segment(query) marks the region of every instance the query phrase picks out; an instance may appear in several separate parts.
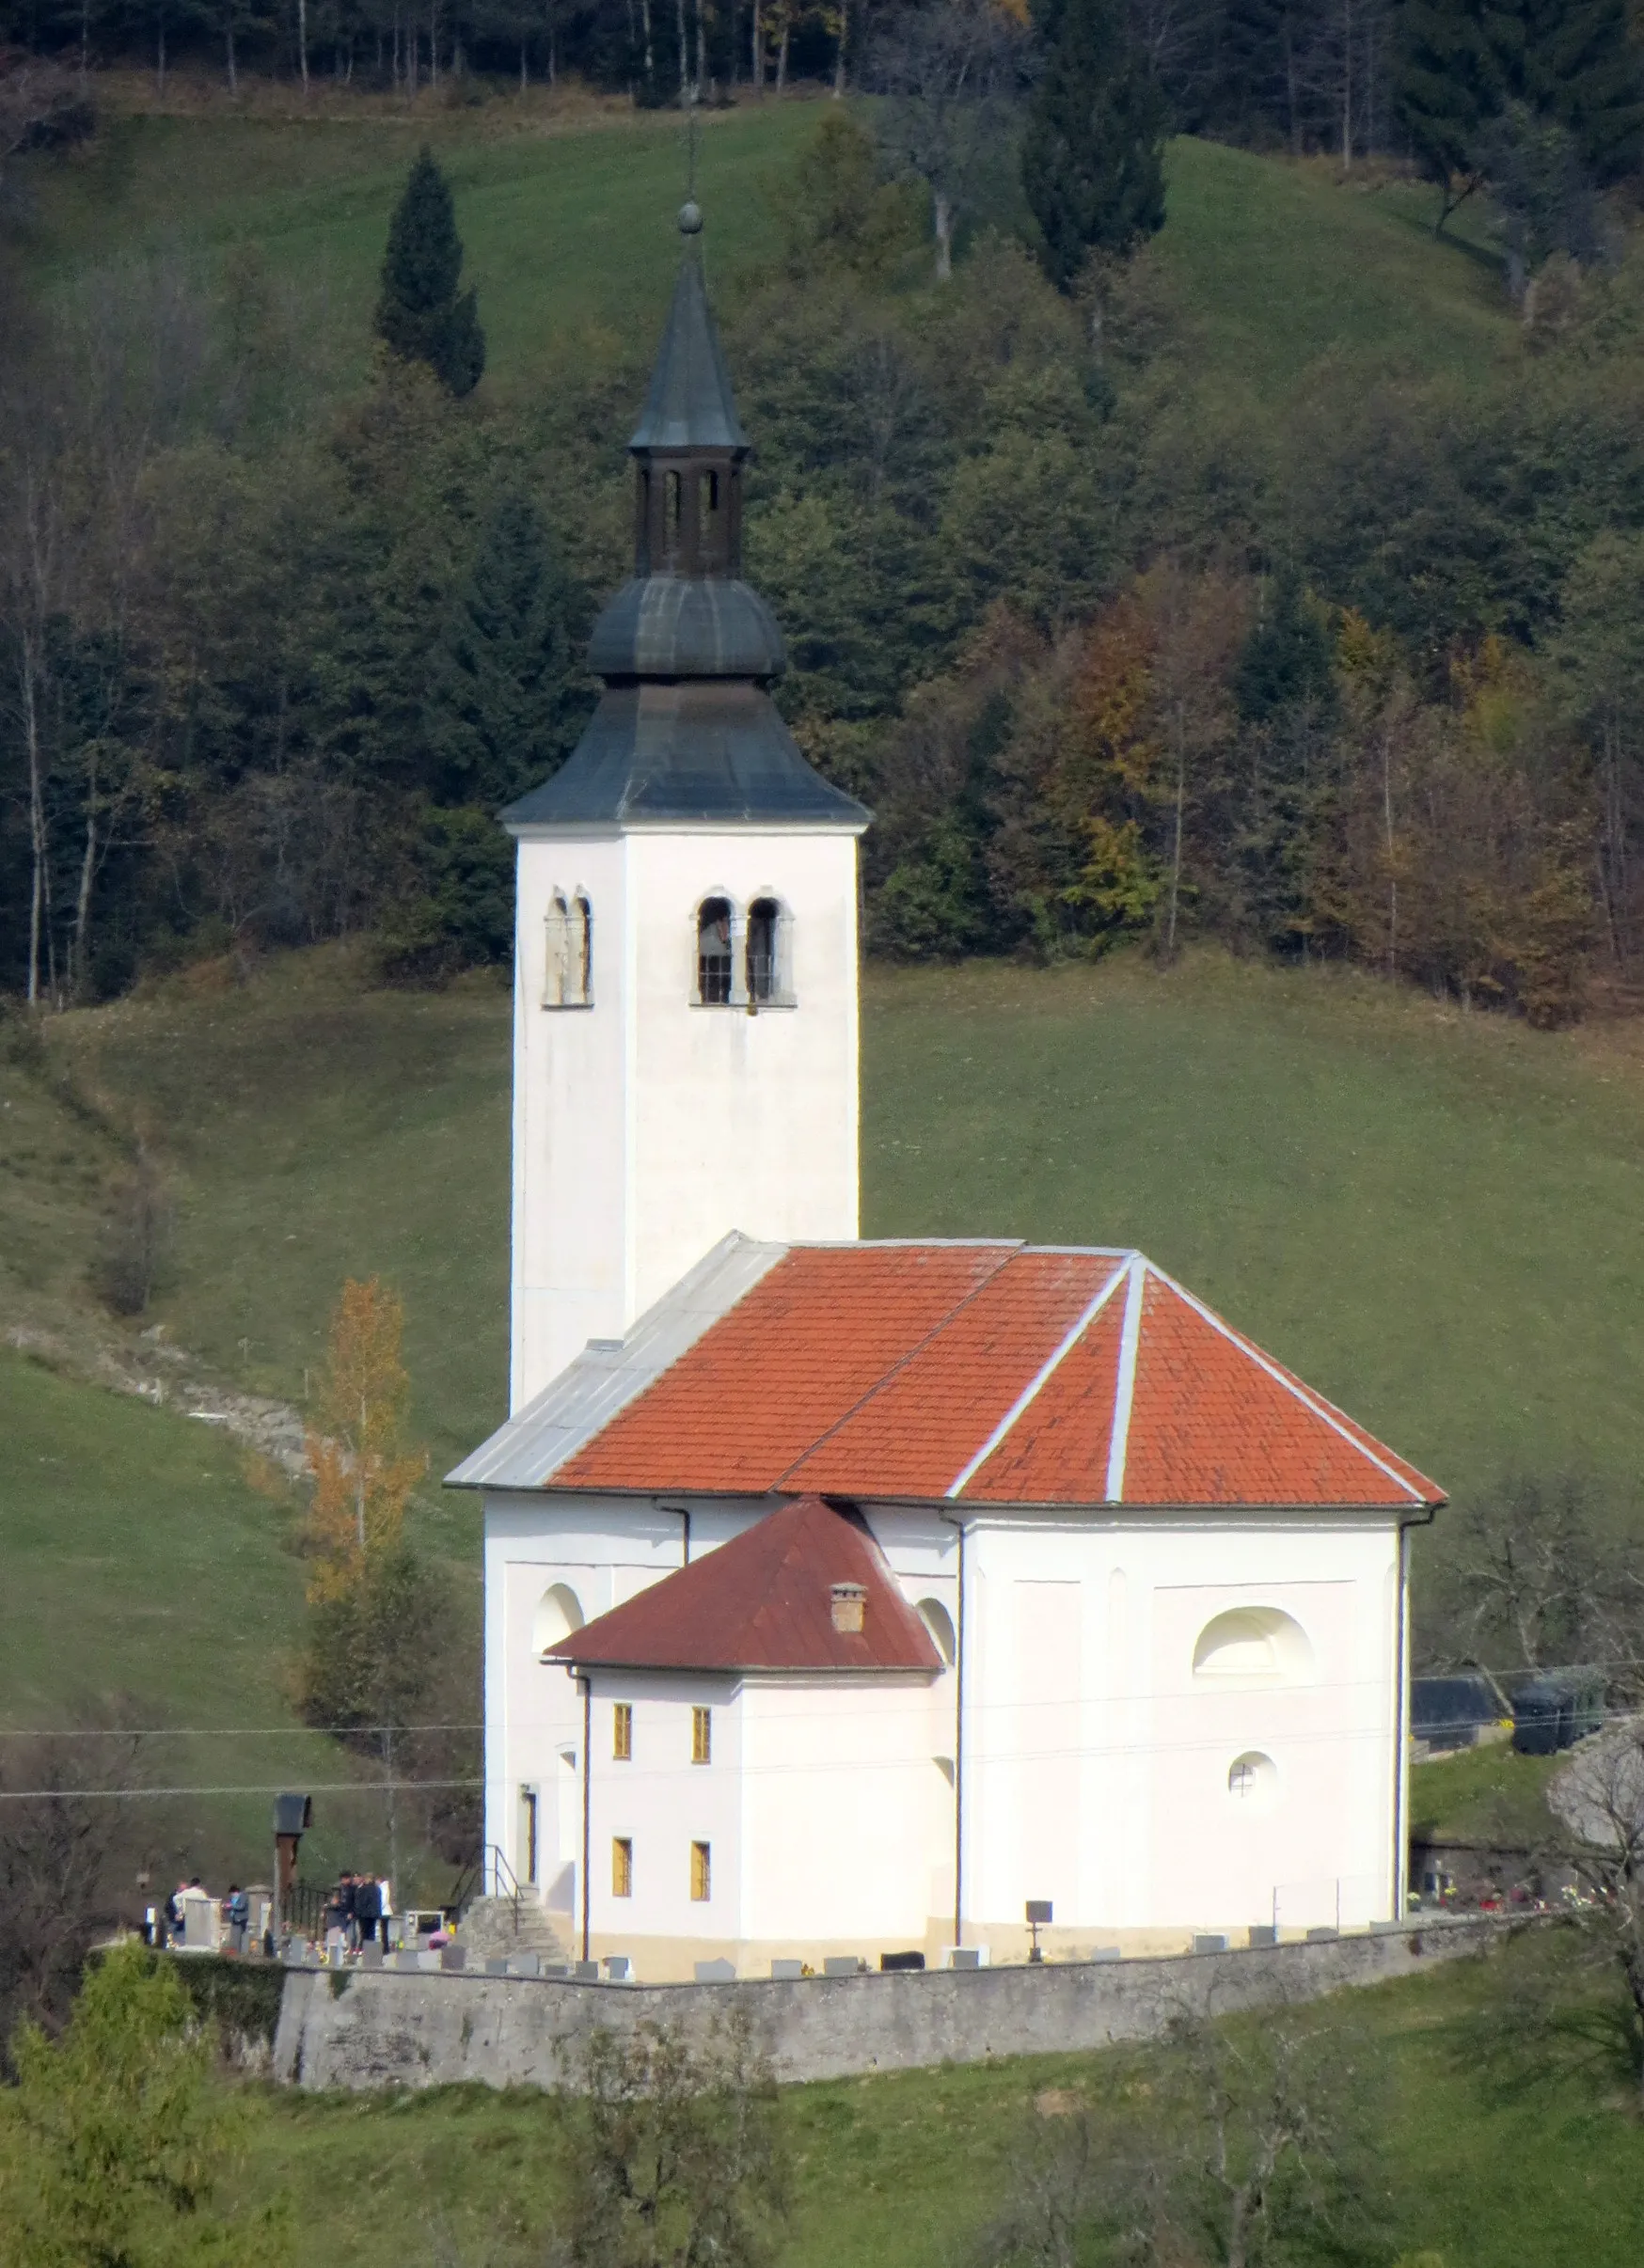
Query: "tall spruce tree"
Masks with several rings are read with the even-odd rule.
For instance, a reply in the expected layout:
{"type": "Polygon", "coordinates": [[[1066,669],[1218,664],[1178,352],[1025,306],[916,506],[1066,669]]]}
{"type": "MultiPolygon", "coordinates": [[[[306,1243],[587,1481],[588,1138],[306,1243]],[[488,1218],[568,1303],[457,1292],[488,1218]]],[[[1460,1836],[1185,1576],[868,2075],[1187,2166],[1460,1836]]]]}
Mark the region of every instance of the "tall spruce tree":
{"type": "Polygon", "coordinates": [[[1068,291],[1090,251],[1124,254],[1163,224],[1164,209],[1162,146],[1166,121],[1164,99],[1146,59],[1130,35],[1123,0],[1041,0],[1035,17],[1045,50],[1044,71],[1030,107],[1020,160],[1025,197],[1042,235],[1042,265],[1058,291],[1068,291]]]}
{"type": "Polygon", "coordinates": [[[1451,212],[1480,184],[1478,134],[1499,107],[1498,81],[1485,30],[1483,0],[1404,0],[1397,20],[1396,102],[1420,171],[1441,190],[1442,204],[1434,233],[1441,233],[1451,212]]]}
{"type": "Polygon", "coordinates": [[[1510,0],[1486,8],[1485,24],[1492,41],[1503,102],[1518,100],[1541,118],[1553,120],[1567,131],[1583,164],[1599,183],[1614,181],[1636,164],[1644,133],[1644,79],[1638,51],[1629,34],[1627,0],[1510,0]]]}
{"type": "Polygon", "coordinates": [[[376,332],[401,359],[427,363],[452,395],[462,398],[473,390],[484,370],[485,339],[478,319],[476,291],[458,291],[464,255],[449,184],[426,145],[413,167],[390,226],[375,322],[376,332]]]}
{"type": "Polygon", "coordinates": [[[1628,31],[1626,0],[1404,0],[1399,15],[1398,107],[1423,172],[1446,192],[1439,228],[1457,201],[1491,173],[1490,154],[1505,146],[1503,123],[1513,110],[1564,130],[1580,163],[1598,184],[1614,181],[1636,164],[1644,139],[1644,65],[1628,31]]]}
{"type": "Polygon", "coordinates": [[[587,706],[576,656],[584,627],[586,594],[560,561],[538,507],[528,495],[513,489],[500,497],[482,532],[473,565],[431,660],[424,701],[424,725],[434,801],[447,807],[470,805],[491,812],[502,802],[557,770],[574,743],[587,706]]]}

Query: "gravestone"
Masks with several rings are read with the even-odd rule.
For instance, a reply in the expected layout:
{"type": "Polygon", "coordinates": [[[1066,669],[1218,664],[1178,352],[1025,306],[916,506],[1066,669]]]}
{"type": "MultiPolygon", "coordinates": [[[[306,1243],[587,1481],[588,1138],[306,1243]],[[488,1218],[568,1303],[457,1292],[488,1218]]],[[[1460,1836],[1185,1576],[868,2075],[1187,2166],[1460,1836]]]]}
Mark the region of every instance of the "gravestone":
{"type": "Polygon", "coordinates": [[[572,1965],[571,1976],[573,1980],[580,1982],[599,1982],[599,1965],[596,1960],[578,1961],[572,1965]]]}
{"type": "Polygon", "coordinates": [[[374,1942],[369,1942],[362,1946],[360,1956],[361,1966],[367,1969],[382,1969],[384,1962],[384,1951],[382,1946],[374,1942]]]}
{"type": "Polygon", "coordinates": [[[621,1955],[607,1956],[604,1964],[609,1978],[612,1981],[629,1981],[631,1977],[631,1961],[629,1957],[621,1955]]]}
{"type": "Polygon", "coordinates": [[[1122,1959],[1122,1948],[1118,1946],[1098,1946],[1093,1948],[1090,1957],[1093,1961],[1102,1962],[1116,1961],[1122,1959]]]}
{"type": "Polygon", "coordinates": [[[215,1950],[219,1941],[219,1914],[217,1902],[202,1891],[190,1889],[178,1898],[178,1907],[183,1922],[182,1945],[187,1951],[215,1950]]]}
{"type": "Polygon", "coordinates": [[[1335,1926],[1315,1926],[1307,1929],[1305,1934],[1307,1943],[1333,1941],[1340,1934],[1335,1926]]]}
{"type": "Polygon", "coordinates": [[[722,1957],[696,1961],[694,1967],[695,1979],[699,1984],[735,1981],[736,1973],[735,1962],[722,1957]]]}
{"type": "Polygon", "coordinates": [[[488,1977],[506,1977],[510,1972],[510,1964],[507,1957],[487,1957],[484,1965],[484,1974],[488,1977]]]}
{"type": "Polygon", "coordinates": [[[534,1951],[523,1951],[507,1958],[503,1964],[506,1972],[516,1977],[530,1977],[538,1976],[542,1971],[541,1955],[534,1951]]]}
{"type": "Polygon", "coordinates": [[[824,1959],[824,1975],[829,1977],[856,1977],[860,1972],[860,1963],[857,1957],[846,1956],[830,1956],[824,1959]]]}
{"type": "Polygon", "coordinates": [[[1277,1928],[1272,1924],[1250,1925],[1247,1933],[1247,1941],[1250,1947],[1272,1947],[1279,1944],[1277,1928]]]}
{"type": "Polygon", "coordinates": [[[771,1961],[771,1976],[774,1980],[794,1981],[802,1978],[804,1971],[803,1960],[796,1958],[776,1958],[771,1961]]]}
{"type": "Polygon", "coordinates": [[[1196,1954],[1219,1953],[1228,1950],[1229,1941],[1225,1934],[1214,1933],[1199,1933],[1193,1936],[1192,1950],[1196,1954]]]}
{"type": "Polygon", "coordinates": [[[439,1951],[439,1965],[442,1971],[455,1973],[465,1971],[466,1956],[466,1948],[459,1945],[446,1945],[439,1951]]]}
{"type": "Polygon", "coordinates": [[[969,1946],[956,1946],[948,1949],[949,1965],[953,1970],[971,1971],[979,1970],[982,1965],[980,1948],[969,1946]]]}

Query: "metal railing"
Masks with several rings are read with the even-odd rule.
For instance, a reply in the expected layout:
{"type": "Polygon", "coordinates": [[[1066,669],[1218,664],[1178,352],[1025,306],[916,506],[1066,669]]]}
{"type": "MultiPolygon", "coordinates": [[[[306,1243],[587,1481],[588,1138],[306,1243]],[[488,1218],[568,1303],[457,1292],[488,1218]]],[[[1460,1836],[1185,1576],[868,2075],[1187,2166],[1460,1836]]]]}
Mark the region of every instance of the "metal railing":
{"type": "Polygon", "coordinates": [[[509,1901],[513,1931],[518,1936],[521,1909],[526,1894],[503,1851],[496,1844],[484,1843],[456,1879],[447,1905],[459,1914],[474,1898],[488,1897],[509,1901]]]}

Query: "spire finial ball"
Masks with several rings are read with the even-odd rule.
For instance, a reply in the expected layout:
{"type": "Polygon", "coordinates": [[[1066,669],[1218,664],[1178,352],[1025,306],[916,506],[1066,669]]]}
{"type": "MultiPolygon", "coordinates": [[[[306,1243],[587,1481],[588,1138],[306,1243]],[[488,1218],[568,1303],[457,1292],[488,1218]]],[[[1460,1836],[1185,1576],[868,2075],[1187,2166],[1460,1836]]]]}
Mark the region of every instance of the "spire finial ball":
{"type": "Polygon", "coordinates": [[[688,201],[680,208],[677,223],[680,233],[688,237],[701,233],[703,227],[703,215],[700,206],[692,199],[688,201]]]}

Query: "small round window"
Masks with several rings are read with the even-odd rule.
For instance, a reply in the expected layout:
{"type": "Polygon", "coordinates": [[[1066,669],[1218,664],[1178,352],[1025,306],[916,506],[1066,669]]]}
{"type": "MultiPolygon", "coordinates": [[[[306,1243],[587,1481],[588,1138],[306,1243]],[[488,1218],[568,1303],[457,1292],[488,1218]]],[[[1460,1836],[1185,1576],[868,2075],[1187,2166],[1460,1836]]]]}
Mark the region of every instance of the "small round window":
{"type": "Polygon", "coordinates": [[[1276,1798],[1278,1787],[1277,1769],[1272,1757],[1260,1752],[1246,1752],[1234,1759],[1227,1769],[1226,1784],[1229,1800],[1240,1809],[1252,1813],[1269,1810],[1276,1798]]]}

